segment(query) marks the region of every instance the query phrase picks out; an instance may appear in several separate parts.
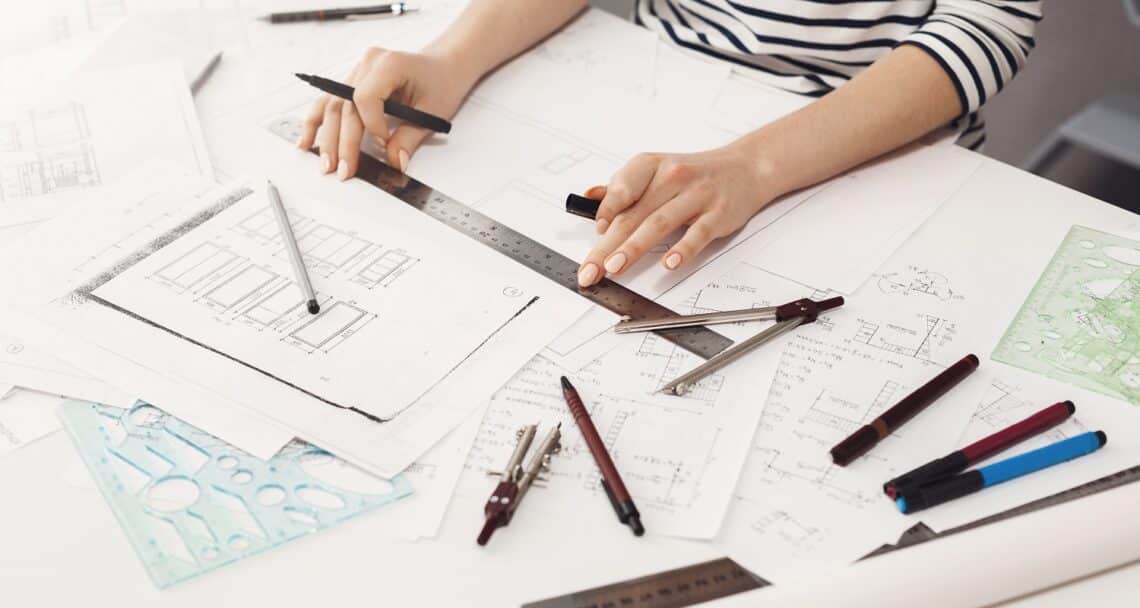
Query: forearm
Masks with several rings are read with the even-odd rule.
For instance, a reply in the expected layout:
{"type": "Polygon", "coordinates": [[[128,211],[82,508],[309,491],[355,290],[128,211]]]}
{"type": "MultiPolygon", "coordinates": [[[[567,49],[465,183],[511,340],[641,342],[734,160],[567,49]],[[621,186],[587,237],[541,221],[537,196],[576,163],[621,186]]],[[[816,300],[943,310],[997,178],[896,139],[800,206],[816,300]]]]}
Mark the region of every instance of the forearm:
{"type": "Polygon", "coordinates": [[[561,27],[587,6],[587,0],[473,0],[458,19],[438,38],[429,45],[425,52],[442,55],[455,65],[458,71],[474,81],[508,60],[531,47],[561,27]]]}
{"type": "Polygon", "coordinates": [[[900,46],[846,84],[802,109],[743,137],[739,143],[750,150],[773,190],[767,194],[774,197],[820,182],[913,141],[938,128],[945,126],[963,111],[952,81],[943,68],[922,50],[909,46],[900,46]]]}

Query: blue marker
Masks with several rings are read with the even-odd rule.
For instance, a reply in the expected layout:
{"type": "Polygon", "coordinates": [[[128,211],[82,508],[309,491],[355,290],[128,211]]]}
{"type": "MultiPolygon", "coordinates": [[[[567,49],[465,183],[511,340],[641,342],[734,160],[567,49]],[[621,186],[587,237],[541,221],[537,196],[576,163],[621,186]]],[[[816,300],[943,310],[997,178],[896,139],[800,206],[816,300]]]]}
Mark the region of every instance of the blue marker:
{"type": "Polygon", "coordinates": [[[909,514],[971,494],[987,487],[993,486],[1094,452],[1106,444],[1107,438],[1103,431],[1086,433],[971,471],[918,487],[897,498],[896,503],[900,511],[909,514]]]}

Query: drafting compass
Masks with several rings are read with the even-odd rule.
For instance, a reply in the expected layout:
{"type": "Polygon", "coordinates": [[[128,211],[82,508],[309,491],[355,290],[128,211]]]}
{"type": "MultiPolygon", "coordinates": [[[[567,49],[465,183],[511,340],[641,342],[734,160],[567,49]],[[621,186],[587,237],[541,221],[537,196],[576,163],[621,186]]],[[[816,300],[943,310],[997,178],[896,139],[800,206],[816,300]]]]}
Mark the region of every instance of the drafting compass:
{"type": "Polygon", "coordinates": [[[523,461],[536,435],[538,425],[526,425],[517,432],[515,448],[505,468],[500,472],[488,472],[499,476],[500,481],[485,505],[485,523],[477,539],[479,545],[485,545],[497,528],[507,526],[519,504],[535,481],[544,481],[539,475],[548,468],[551,455],[560,449],[560,423],[548,432],[524,467],[523,461]]]}
{"type": "Polygon", "coordinates": [[[686,394],[699,380],[735,361],[756,348],[802,325],[814,322],[821,312],[844,305],[843,297],[834,297],[821,301],[815,301],[805,298],[777,306],[687,315],[678,315],[639,320],[623,320],[614,327],[615,333],[629,333],[737,322],[775,320],[775,324],[752,337],[736,344],[717,354],[692,370],[676,378],[664,386],[659,391],[679,396],[686,394]]]}

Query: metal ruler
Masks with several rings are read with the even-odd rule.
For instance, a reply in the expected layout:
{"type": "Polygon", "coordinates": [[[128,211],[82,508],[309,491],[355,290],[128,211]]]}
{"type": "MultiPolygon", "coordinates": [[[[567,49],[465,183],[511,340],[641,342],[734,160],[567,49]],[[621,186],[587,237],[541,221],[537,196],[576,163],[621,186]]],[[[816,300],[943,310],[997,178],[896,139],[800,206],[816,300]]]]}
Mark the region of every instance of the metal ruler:
{"type": "MultiPolygon", "coordinates": [[[[675,315],[671,310],[609,279],[605,279],[593,287],[582,289],[577,286],[578,263],[417,180],[399,172],[373,157],[362,154],[356,177],[382,190],[445,225],[495,250],[551,280],[577,293],[608,310],[635,320],[675,315]]],[[[704,327],[660,330],[654,333],[696,355],[708,359],[732,345],[732,340],[704,327]]],[[[294,118],[283,118],[272,123],[269,130],[291,143],[299,138],[301,122],[294,118]]]]}
{"type": "MultiPolygon", "coordinates": [[[[729,558],[714,560],[535,602],[524,604],[522,608],[679,608],[770,585],[768,581],[751,573],[729,558]]],[[[1140,481],[1140,465],[991,516],[937,534],[921,523],[906,531],[895,544],[885,545],[868,554],[865,559],[981,527],[1132,483],[1140,481]]]]}
{"type": "Polygon", "coordinates": [[[677,608],[713,600],[764,586],[769,584],[727,558],[723,558],[605,586],[526,604],[522,608],[677,608]]]}

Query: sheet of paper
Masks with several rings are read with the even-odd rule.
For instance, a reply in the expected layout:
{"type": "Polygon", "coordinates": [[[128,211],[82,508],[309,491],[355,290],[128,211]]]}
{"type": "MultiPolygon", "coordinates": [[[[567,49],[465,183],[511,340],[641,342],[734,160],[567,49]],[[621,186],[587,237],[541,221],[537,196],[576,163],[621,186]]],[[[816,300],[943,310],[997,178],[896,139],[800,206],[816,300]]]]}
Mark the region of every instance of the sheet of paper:
{"type": "Polygon", "coordinates": [[[192,83],[215,54],[221,50],[222,41],[213,33],[219,18],[207,11],[174,11],[167,13],[142,13],[129,16],[113,29],[80,64],[80,69],[87,70],[125,67],[137,63],[139,57],[147,56],[150,60],[169,59],[177,60],[183,68],[183,74],[187,83],[192,83]]]}
{"type": "Polygon", "coordinates": [[[16,336],[0,333],[0,381],[42,392],[121,407],[129,407],[135,403],[136,399],[75,367],[28,344],[16,336]]]}
{"type": "MultiPolygon", "coordinates": [[[[584,369],[572,374],[539,356],[495,396],[468,463],[470,474],[465,479],[465,495],[490,487],[481,472],[498,467],[509,454],[515,430],[525,424],[563,424],[563,449],[553,461],[547,487],[528,498],[528,509],[564,510],[572,503],[575,511],[606,520],[614,517],[597,485],[597,471],[570,418],[558,386],[558,377],[565,373],[575,382],[637,503],[649,533],[710,539],[719,529],[749,447],[752,433],[780,353],[780,340],[703,380],[684,398],[654,394],[661,385],[698,364],[700,359],[650,333],[616,336],[614,349],[584,369]]],[[[683,313],[761,306],[802,297],[807,288],[751,267],[739,266],[718,277],[710,266],[692,277],[665,299],[666,304],[683,313]]],[[[762,324],[717,327],[738,340],[761,330],[762,324]]]]}
{"type": "Polygon", "coordinates": [[[16,386],[9,384],[0,384],[0,399],[2,399],[10,393],[16,386]]]}
{"type": "Polygon", "coordinates": [[[410,482],[416,491],[412,496],[386,510],[383,521],[375,523],[376,528],[393,537],[412,540],[426,540],[436,538],[458,482],[486,410],[485,405],[471,413],[463,423],[409,466],[401,472],[401,476],[410,482]]]}
{"type": "Polygon", "coordinates": [[[61,424],[56,414],[56,409],[65,399],[58,396],[18,389],[0,399],[0,457],[62,428],[61,424]]]}
{"type": "Polygon", "coordinates": [[[303,193],[287,189],[282,194],[322,310],[316,316],[307,311],[263,183],[211,195],[214,200],[235,199],[184,232],[171,233],[157,250],[127,267],[89,292],[94,301],[118,308],[335,407],[358,410],[386,421],[397,415],[522,309],[534,295],[513,284],[514,276],[493,282],[491,274],[448,253],[448,243],[433,243],[430,234],[411,225],[395,230],[336,209],[303,193]]]}
{"type": "MultiPolygon", "coordinates": [[[[133,246],[142,246],[159,231],[177,224],[178,217],[159,210],[149,217],[132,217],[143,227],[129,240],[116,246],[116,237],[110,228],[122,214],[130,216],[140,200],[162,206],[157,194],[169,188],[192,194],[206,192],[217,187],[167,165],[143,165],[137,173],[138,179],[128,177],[123,180],[130,188],[115,186],[112,194],[104,193],[100,208],[76,206],[54,219],[39,226],[37,230],[63,230],[106,241],[97,244],[91,252],[76,252],[73,245],[83,239],[69,240],[65,236],[66,246],[50,247],[38,258],[36,268],[5,268],[6,272],[27,272],[33,286],[24,292],[0,291],[6,299],[15,298],[17,307],[6,310],[4,317],[7,330],[19,330],[20,340],[42,352],[53,353],[65,362],[110,385],[154,403],[179,404],[178,417],[201,428],[223,430],[227,441],[260,458],[269,459],[295,436],[292,431],[233,402],[223,393],[213,393],[148,366],[149,357],[143,356],[133,360],[84,338],[86,332],[93,328],[82,319],[76,319],[74,328],[62,328],[41,318],[42,313],[67,309],[68,302],[57,298],[77,288],[86,278],[84,272],[98,272],[101,264],[112,265],[133,246]],[[48,276],[56,277],[60,283],[51,286],[48,276]],[[36,306],[34,293],[38,293],[44,298],[36,306]]],[[[35,246],[15,242],[13,256],[27,256],[35,246]]]]}
{"type": "Polygon", "coordinates": [[[832,464],[829,448],[967,353],[962,347],[958,320],[966,297],[944,285],[920,296],[900,288],[904,277],[893,276],[894,282],[869,283],[841,307],[814,324],[797,329],[786,342],[742,478],[717,546],[754,571],[777,582],[811,575],[813,565],[838,566],[855,560],[883,543],[892,541],[918,520],[902,516],[880,488],[887,479],[952,450],[976,408],[971,397],[984,381],[971,376],[950,393],[968,398],[942,399],[846,468],[832,464]],[[769,521],[774,510],[784,512],[801,525],[814,530],[811,542],[791,542],[756,522],[769,521]]]}
{"type": "MultiPolygon", "coordinates": [[[[1078,406],[1073,421],[994,458],[1005,458],[1085,428],[1106,431],[1110,443],[1094,454],[912,516],[939,531],[989,516],[1140,463],[1133,444],[1140,435],[1135,410],[1126,402],[995,361],[987,356],[1000,341],[1045,268],[1078,222],[1100,231],[1126,234],[1137,226],[1134,215],[1083,197],[1062,196],[1037,180],[1011,179],[988,162],[942,207],[932,221],[923,226],[852,299],[868,294],[884,297],[889,308],[906,307],[955,323],[954,350],[979,354],[982,368],[965,384],[941,398],[936,407],[967,408],[975,412],[965,432],[954,440],[952,449],[992,432],[1055,402],[1070,399],[1078,406]],[[1018,219],[1017,239],[1011,237],[1008,223],[977,221],[992,212],[993,200],[1002,200],[1002,213],[1018,219]],[[971,246],[962,247],[962,234],[971,234],[971,246]]],[[[1102,254],[1075,256],[1074,286],[1081,283],[1082,269],[1097,270],[1082,260],[1102,254]]],[[[1097,290],[1095,284],[1086,293],[1112,293],[1097,290]]]]}
{"type": "Polygon", "coordinates": [[[113,70],[85,73],[70,80],[26,91],[6,91],[0,105],[0,225],[21,224],[50,217],[71,203],[88,200],[107,184],[139,167],[139,151],[145,149],[147,160],[167,162],[208,179],[214,176],[190,96],[178,62],[157,62],[113,70]],[[133,91],[126,104],[121,91],[133,91]]]}
{"type": "MultiPolygon", "coordinates": [[[[97,217],[69,217],[37,241],[50,250],[56,242],[57,282],[45,287],[42,277],[26,277],[50,301],[72,286],[89,283],[92,276],[104,273],[80,307],[50,306],[37,312],[85,339],[229,402],[239,403],[289,428],[292,432],[380,475],[395,475],[462,421],[477,404],[452,397],[477,388],[486,399],[507,377],[563,328],[558,319],[579,314],[587,305],[578,296],[400,205],[370,205],[363,212],[411,214],[384,222],[329,203],[323,208],[303,198],[286,177],[278,180],[300,229],[318,290],[326,300],[324,313],[311,320],[280,297],[290,289],[287,275],[275,280],[268,273],[291,273],[275,242],[276,226],[259,221],[264,205],[242,186],[168,196],[148,178],[132,185],[135,191],[105,205],[97,217]],[[521,339],[503,340],[498,356],[485,359],[479,371],[463,371],[472,384],[437,383],[503,327],[523,323],[521,339]],[[129,299],[130,290],[117,291],[116,280],[138,279],[158,299],[164,289],[168,308],[157,312],[129,299]],[[348,398],[364,412],[401,419],[384,425],[326,403],[348,398]],[[321,388],[321,376],[310,373],[323,362],[341,379],[333,393],[321,388]],[[64,258],[84,259],[84,248],[107,256],[77,272],[64,258]],[[353,313],[320,336],[311,334],[325,315],[353,313]],[[227,288],[250,277],[260,275],[243,294],[227,288]],[[391,370],[387,387],[376,389],[376,370],[391,370]],[[209,254],[184,267],[177,265],[203,246],[209,254]],[[438,403],[416,402],[430,389],[438,387],[438,403]],[[453,291],[466,292],[463,307],[453,311],[453,291]],[[399,237],[388,238],[381,225],[401,225],[399,237]],[[160,332],[139,317],[176,325],[160,332]],[[265,345],[242,351],[241,335],[265,345]],[[191,313],[184,320],[158,316],[180,310],[191,313]],[[350,377],[355,369],[358,394],[353,398],[350,377]],[[452,272],[472,278],[448,282],[452,272]],[[443,259],[442,251],[456,252],[455,259],[443,259]],[[495,285],[477,278],[496,275],[495,285]],[[267,377],[281,374],[286,383],[267,377]],[[198,230],[210,233],[196,240],[198,230]]],[[[202,400],[192,403],[167,384],[163,390],[133,391],[189,421],[202,400]]],[[[208,420],[197,426],[216,432],[208,420]]],[[[223,426],[216,433],[229,439],[223,426]]]]}
{"type": "Polygon", "coordinates": [[[815,287],[851,294],[881,266],[901,244],[981,167],[982,157],[959,148],[916,145],[883,159],[878,160],[828,182],[827,187],[784,217],[776,227],[747,243],[750,261],[777,274],[790,277],[815,287]]]}

